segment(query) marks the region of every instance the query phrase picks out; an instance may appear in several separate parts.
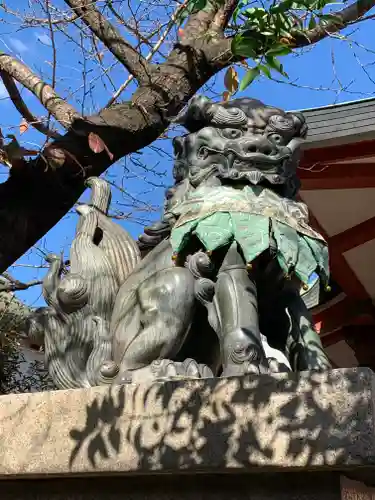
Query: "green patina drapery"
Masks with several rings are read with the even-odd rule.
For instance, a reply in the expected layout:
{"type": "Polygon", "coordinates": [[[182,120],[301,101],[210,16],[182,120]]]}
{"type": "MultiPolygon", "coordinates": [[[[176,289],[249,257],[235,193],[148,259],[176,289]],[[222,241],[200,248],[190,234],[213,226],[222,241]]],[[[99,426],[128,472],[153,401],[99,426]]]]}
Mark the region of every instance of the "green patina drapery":
{"type": "Polygon", "coordinates": [[[294,273],[303,283],[307,284],[311,275],[315,272],[319,275],[323,283],[327,284],[329,276],[328,249],[324,239],[308,225],[308,216],[307,207],[302,203],[286,200],[273,191],[264,187],[247,185],[236,187],[201,187],[190,193],[187,199],[173,210],[178,219],[172,231],[171,242],[174,252],[179,253],[187,245],[192,235],[196,236],[207,251],[212,251],[236,241],[241,248],[246,262],[250,263],[263,252],[272,246],[276,252],[276,256],[283,271],[288,274],[294,273]]]}

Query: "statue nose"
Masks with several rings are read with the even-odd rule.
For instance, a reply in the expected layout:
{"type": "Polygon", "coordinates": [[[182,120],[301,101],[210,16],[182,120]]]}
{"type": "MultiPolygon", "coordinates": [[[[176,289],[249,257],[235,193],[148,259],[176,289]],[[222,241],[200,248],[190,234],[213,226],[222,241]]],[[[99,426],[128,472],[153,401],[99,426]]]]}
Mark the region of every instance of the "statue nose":
{"type": "Polygon", "coordinates": [[[260,153],[266,155],[271,155],[276,152],[274,147],[271,142],[265,138],[259,137],[261,138],[256,138],[244,141],[239,144],[240,149],[242,154],[260,153]]]}

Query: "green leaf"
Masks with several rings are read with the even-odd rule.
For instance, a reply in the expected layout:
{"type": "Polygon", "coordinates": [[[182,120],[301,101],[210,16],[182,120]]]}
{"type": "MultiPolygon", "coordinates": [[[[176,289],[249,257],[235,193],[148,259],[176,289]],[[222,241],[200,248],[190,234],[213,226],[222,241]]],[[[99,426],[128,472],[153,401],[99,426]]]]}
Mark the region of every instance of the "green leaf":
{"type": "Polygon", "coordinates": [[[241,36],[235,36],[232,42],[231,46],[232,54],[248,58],[252,58],[256,57],[256,52],[255,50],[256,46],[256,42],[253,38],[249,38],[241,36]]]}
{"type": "Polygon", "coordinates": [[[233,20],[236,24],[238,16],[241,12],[242,9],[248,4],[248,0],[241,0],[238,4],[234,12],[233,16],[233,20]]]}
{"type": "Polygon", "coordinates": [[[258,67],[265,76],[270,79],[272,78],[271,72],[268,66],[263,65],[259,65],[258,67]]]}
{"type": "Polygon", "coordinates": [[[282,34],[286,33],[288,36],[291,29],[294,25],[295,24],[295,20],[290,16],[283,16],[283,25],[281,29],[280,30],[280,34],[284,35],[282,34]]]}
{"type": "Polygon", "coordinates": [[[280,62],[279,60],[274,57],[266,55],[265,57],[267,62],[268,66],[280,73],[282,75],[288,77],[287,73],[284,71],[283,66],[280,62]]]}
{"type": "Polygon", "coordinates": [[[204,9],[206,7],[208,0],[190,0],[184,9],[182,9],[177,19],[179,23],[181,23],[191,14],[204,9]]]}
{"type": "Polygon", "coordinates": [[[270,13],[281,13],[285,12],[290,9],[291,9],[294,2],[294,0],[284,0],[275,5],[270,7],[270,13]]]}
{"type": "MultiPolygon", "coordinates": [[[[234,15],[235,16],[235,20],[237,20],[238,15],[240,14],[248,19],[251,24],[257,23],[267,18],[268,14],[268,13],[265,9],[256,7],[250,7],[243,10],[238,6],[234,15]]],[[[246,4],[248,3],[247,1],[246,4]]]]}
{"type": "Polygon", "coordinates": [[[333,5],[337,6],[337,3],[345,3],[340,0],[317,0],[317,9],[315,10],[321,10],[325,7],[333,5]]]}
{"type": "Polygon", "coordinates": [[[259,19],[264,18],[267,14],[266,10],[263,8],[257,8],[251,7],[253,8],[249,8],[244,11],[245,13],[246,11],[247,15],[251,15],[255,18],[259,19]]]}
{"type": "Polygon", "coordinates": [[[252,17],[257,17],[253,14],[258,10],[255,8],[248,8],[244,10],[243,9],[242,14],[249,18],[252,17]]]}
{"type": "Polygon", "coordinates": [[[310,30],[315,28],[316,26],[316,21],[314,16],[312,15],[310,18],[308,25],[308,29],[310,30]]]}
{"type": "Polygon", "coordinates": [[[270,48],[266,53],[267,56],[273,56],[271,57],[280,56],[284,56],[289,54],[292,52],[290,48],[286,45],[283,45],[279,44],[281,45],[276,45],[270,48]]]}
{"type": "Polygon", "coordinates": [[[232,18],[233,16],[233,21],[235,25],[237,22],[238,17],[241,12],[241,9],[238,5],[234,12],[232,18]]]}
{"type": "Polygon", "coordinates": [[[255,79],[260,74],[260,70],[258,66],[253,68],[249,69],[240,83],[239,90],[242,91],[246,89],[255,79]]]}

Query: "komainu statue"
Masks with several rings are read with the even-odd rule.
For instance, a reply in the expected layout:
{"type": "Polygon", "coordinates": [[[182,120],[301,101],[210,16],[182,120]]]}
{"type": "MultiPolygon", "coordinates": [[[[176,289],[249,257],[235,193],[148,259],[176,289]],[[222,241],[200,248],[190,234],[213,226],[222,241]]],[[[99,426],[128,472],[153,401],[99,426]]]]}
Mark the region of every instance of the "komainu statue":
{"type": "Polygon", "coordinates": [[[323,370],[331,367],[301,293],[312,275],[318,276],[320,286],[327,288],[329,277],[327,244],[321,236],[309,226],[307,207],[297,199],[299,184],[297,173],[300,147],[306,137],[307,127],[302,114],[285,112],[252,99],[238,99],[218,104],[197,96],[175,120],[187,130],[186,134],[173,140],[175,160],[173,173],[175,184],[167,190],[162,219],[145,229],[137,242],[107,216],[111,193],[105,181],[95,178],[87,180],[92,190],[90,203],[78,207],[79,219],[76,236],[71,247],[69,272],[64,272],[62,259],[55,255],[49,256],[50,268],[44,280],[43,291],[48,307],[38,309],[30,320],[30,335],[35,341],[44,341],[47,367],[58,388],[83,387],[106,384],[118,384],[179,377],[217,377],[277,371],[323,370]]]}

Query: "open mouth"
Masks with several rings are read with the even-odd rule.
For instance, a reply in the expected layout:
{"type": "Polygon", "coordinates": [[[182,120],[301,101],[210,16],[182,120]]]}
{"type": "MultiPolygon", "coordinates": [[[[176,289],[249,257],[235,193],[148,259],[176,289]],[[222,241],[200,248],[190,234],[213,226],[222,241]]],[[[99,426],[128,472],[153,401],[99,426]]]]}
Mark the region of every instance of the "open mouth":
{"type": "Polygon", "coordinates": [[[233,148],[227,148],[222,151],[205,146],[203,146],[198,153],[200,159],[208,161],[210,156],[219,155],[225,158],[228,168],[236,167],[239,168],[245,168],[250,166],[255,167],[266,167],[270,168],[279,166],[286,160],[290,159],[290,150],[284,147],[282,151],[279,150],[276,154],[267,154],[255,151],[244,154],[233,148]]]}
{"type": "Polygon", "coordinates": [[[261,178],[262,171],[265,175],[270,175],[274,174],[277,175],[284,170],[284,164],[289,160],[290,156],[289,154],[269,156],[261,153],[254,153],[245,156],[234,153],[229,153],[226,157],[227,161],[225,167],[222,164],[221,174],[224,174],[224,170],[229,173],[237,172],[237,177],[242,177],[248,173],[253,172],[259,172],[261,178]]]}
{"type": "Polygon", "coordinates": [[[248,164],[255,165],[253,164],[276,166],[282,163],[290,157],[290,152],[288,151],[279,152],[276,154],[266,154],[258,152],[251,152],[244,154],[239,153],[239,152],[232,149],[227,149],[225,152],[225,156],[227,157],[228,163],[233,165],[240,164],[248,164]]]}

